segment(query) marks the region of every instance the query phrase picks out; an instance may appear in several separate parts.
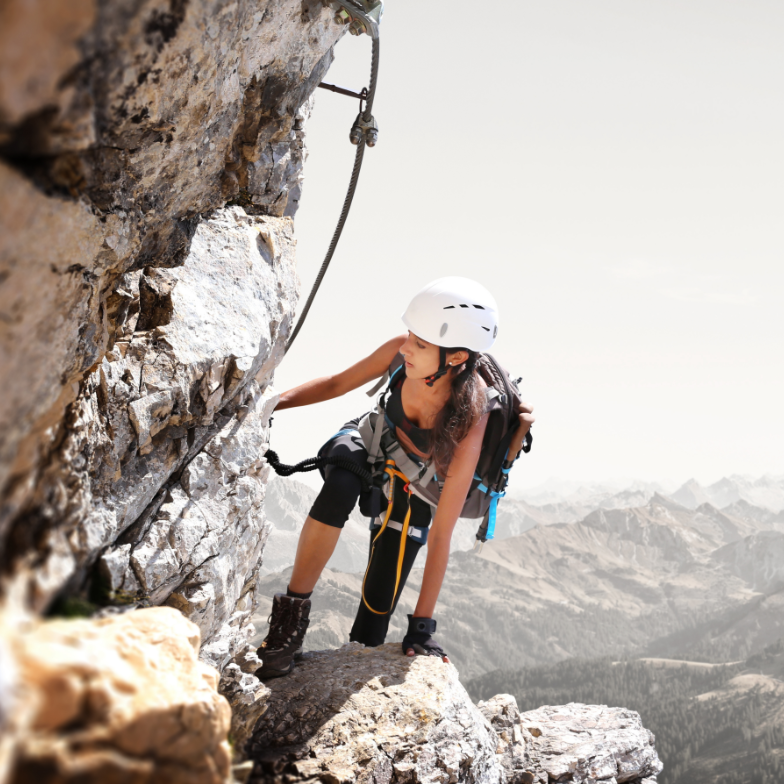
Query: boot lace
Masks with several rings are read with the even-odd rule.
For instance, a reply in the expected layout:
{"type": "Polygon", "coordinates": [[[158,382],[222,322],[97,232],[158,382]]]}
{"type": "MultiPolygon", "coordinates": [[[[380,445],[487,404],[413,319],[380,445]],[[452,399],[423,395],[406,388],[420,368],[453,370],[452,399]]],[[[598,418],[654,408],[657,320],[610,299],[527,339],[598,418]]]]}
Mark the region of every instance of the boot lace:
{"type": "Polygon", "coordinates": [[[284,647],[297,630],[300,617],[300,608],[293,602],[282,602],[274,607],[272,612],[268,619],[269,626],[269,632],[263,643],[264,648],[271,650],[284,647]]]}

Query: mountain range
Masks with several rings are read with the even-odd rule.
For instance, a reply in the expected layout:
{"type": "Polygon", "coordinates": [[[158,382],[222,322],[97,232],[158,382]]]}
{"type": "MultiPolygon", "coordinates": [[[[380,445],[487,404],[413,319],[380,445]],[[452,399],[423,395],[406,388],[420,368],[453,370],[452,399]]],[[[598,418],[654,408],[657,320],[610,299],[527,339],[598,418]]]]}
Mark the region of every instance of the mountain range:
{"type": "MultiPolygon", "coordinates": [[[[546,664],[569,658],[624,655],[697,658],[715,662],[743,659],[784,635],[784,515],[736,501],[723,511],[706,502],[692,510],[656,492],[646,504],[621,509],[597,508],[575,523],[532,521],[532,514],[544,515],[541,509],[518,501],[504,502],[506,519],[499,518],[499,536],[478,554],[454,549],[437,609],[439,636],[464,676],[474,677],[495,669],[546,664]]],[[[355,520],[356,532],[347,529],[345,549],[336,561],[352,556],[360,568],[343,571],[331,562],[314,594],[312,620],[306,644],[311,648],[334,647],[345,642],[358,604],[368,538],[355,520]]],[[[422,566],[414,569],[391,624],[389,639],[402,638],[405,613],[413,611],[422,577],[422,566]]],[[[289,569],[262,575],[260,589],[267,597],[286,587],[289,569]]],[[[472,538],[474,521],[458,521],[458,538],[467,544],[472,538]]],[[[288,521],[296,520],[295,499],[289,498],[288,521]]],[[[256,629],[262,637],[265,628],[261,615],[256,629]]]]}
{"type": "MultiPolygon", "coordinates": [[[[497,508],[496,539],[518,536],[535,527],[582,521],[594,511],[644,507],[655,497],[665,504],[674,501],[677,506],[693,511],[705,503],[735,518],[752,520],[762,528],[773,528],[784,521],[784,479],[768,476],[755,480],[736,476],[724,478],[705,488],[692,479],[667,496],[656,482],[629,481],[619,489],[619,483],[585,485],[551,482],[532,492],[532,500],[514,496],[504,498],[497,508]]],[[[275,477],[269,482],[265,502],[266,516],[271,525],[270,544],[266,549],[260,574],[269,574],[292,566],[299,532],[317,493],[309,486],[294,479],[275,477]]],[[[364,572],[368,548],[368,521],[355,510],[348,521],[329,565],[333,569],[346,572],[364,572]]],[[[453,536],[452,551],[469,550],[474,546],[479,521],[459,520],[453,536]]]]}
{"type": "MultiPolygon", "coordinates": [[[[573,701],[623,705],[639,711],[652,731],[665,766],[661,784],[780,784],[784,777],[784,512],[781,507],[782,481],[767,476],[757,481],[733,476],[703,488],[693,479],[666,495],[660,487],[643,483],[569,488],[558,495],[551,484],[547,496],[505,498],[499,508],[496,539],[470,553],[477,521],[459,520],[436,614],[439,638],[470,692],[477,699],[502,691],[512,693],[523,708],[573,701]]],[[[332,560],[315,590],[306,649],[334,648],[346,641],[358,605],[367,553],[368,532],[363,518],[352,514],[332,560]]],[[[266,511],[273,528],[268,562],[257,589],[269,598],[287,586],[298,532],[316,492],[291,480],[275,480],[268,488],[266,511]]],[[[415,606],[423,574],[422,559],[410,577],[390,626],[388,641],[403,639],[407,615],[415,606]]],[[[266,632],[266,604],[254,620],[259,643],[266,632]]]]}
{"type": "Polygon", "coordinates": [[[757,478],[737,475],[727,476],[709,485],[703,485],[691,478],[680,486],[626,479],[616,481],[585,483],[564,480],[552,479],[539,486],[525,491],[512,491],[515,498],[523,495],[528,503],[538,507],[557,506],[620,508],[645,503],[656,493],[668,496],[686,508],[695,509],[703,503],[709,503],[720,509],[737,502],[746,502],[752,505],[775,512],[784,511],[784,476],[768,475],[757,478]]]}

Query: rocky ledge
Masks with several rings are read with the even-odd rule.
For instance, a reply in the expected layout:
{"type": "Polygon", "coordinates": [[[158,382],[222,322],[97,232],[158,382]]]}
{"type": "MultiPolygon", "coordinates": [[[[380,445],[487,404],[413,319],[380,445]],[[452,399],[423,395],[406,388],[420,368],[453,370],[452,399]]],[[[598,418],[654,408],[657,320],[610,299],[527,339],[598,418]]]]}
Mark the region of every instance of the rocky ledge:
{"type": "Polygon", "coordinates": [[[233,742],[235,759],[251,759],[230,771],[229,735],[231,705],[218,693],[218,671],[198,659],[200,630],[173,608],[160,607],[109,615],[106,618],[42,621],[0,614],[0,784],[228,784],[238,778],[255,784],[654,784],[661,769],[652,734],[643,727],[638,714],[624,709],[573,704],[520,713],[513,696],[498,695],[475,706],[460,683],[456,668],[435,658],[404,658],[397,642],[371,649],[352,642],[336,650],[306,653],[289,677],[273,680],[264,687],[250,674],[260,661],[252,655],[225,667],[224,680],[232,676],[238,683],[229,698],[234,708],[233,742]],[[241,692],[254,692],[247,706],[231,699],[241,692]]]}
{"type": "Polygon", "coordinates": [[[405,658],[395,642],[372,650],[352,642],[336,650],[307,653],[290,676],[268,682],[267,706],[246,751],[255,762],[252,784],[289,784],[293,782],[325,782],[329,784],[409,782],[419,784],[445,784],[453,782],[508,784],[547,784],[551,782],[622,784],[653,784],[662,767],[655,750],[653,735],[643,727],[638,713],[623,709],[573,704],[520,714],[513,696],[500,695],[474,706],[459,680],[457,669],[434,658],[405,658]]]}

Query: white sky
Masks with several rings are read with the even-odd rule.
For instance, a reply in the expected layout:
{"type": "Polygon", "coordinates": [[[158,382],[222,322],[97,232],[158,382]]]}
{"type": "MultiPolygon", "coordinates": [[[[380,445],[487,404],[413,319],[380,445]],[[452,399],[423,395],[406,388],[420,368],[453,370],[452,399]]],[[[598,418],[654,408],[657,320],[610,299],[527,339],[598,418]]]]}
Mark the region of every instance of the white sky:
{"type": "MultiPolygon", "coordinates": [[[[535,486],[549,477],[596,480],[625,476],[651,480],[711,482],[726,474],[784,473],[784,4],[779,0],[564,0],[469,3],[464,0],[388,0],[382,27],[381,75],[374,113],[380,125],[380,144],[367,152],[355,203],[340,245],[303,331],[275,377],[279,390],[346,367],[403,329],[399,317],[409,298],[430,279],[453,273],[478,278],[498,299],[502,325],[494,353],[515,375],[524,375],[524,395],[536,404],[535,446],[515,472],[516,488],[535,486]]],[[[342,203],[355,151],[347,136],[358,108],[355,100],[319,90],[309,126],[304,196],[296,221],[303,303],[323,257],[342,203]]],[[[278,414],[271,441],[286,463],[309,457],[347,419],[368,409],[368,399],[360,391],[337,401],[278,414]]],[[[368,83],[370,40],[345,37],[326,80],[357,89],[368,83]]]]}

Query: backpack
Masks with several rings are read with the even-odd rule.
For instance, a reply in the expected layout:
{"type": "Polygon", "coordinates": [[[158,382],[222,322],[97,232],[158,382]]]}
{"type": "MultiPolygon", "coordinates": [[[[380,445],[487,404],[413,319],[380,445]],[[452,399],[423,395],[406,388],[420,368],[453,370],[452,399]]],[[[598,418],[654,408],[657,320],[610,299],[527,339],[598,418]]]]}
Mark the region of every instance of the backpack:
{"type": "MultiPolygon", "coordinates": [[[[521,379],[512,380],[508,372],[489,353],[480,353],[476,369],[487,386],[485,411],[489,416],[476,471],[460,516],[468,518],[484,518],[476,534],[479,545],[494,537],[498,501],[505,495],[509,472],[518,455],[507,455],[512,437],[519,425],[518,417],[521,400],[518,384],[521,379]]],[[[384,478],[384,467],[387,459],[392,459],[399,470],[408,478],[411,491],[434,507],[438,504],[444,480],[436,475],[434,461],[419,462],[410,457],[399,443],[386,416],[386,399],[404,372],[404,359],[399,353],[390,365],[386,374],[367,394],[372,397],[386,381],[387,387],[378,399],[376,410],[362,417],[357,426],[368,454],[368,459],[377,486],[380,509],[380,485],[384,478]]],[[[528,453],[533,442],[530,431],[525,437],[521,451],[528,453]]]]}

